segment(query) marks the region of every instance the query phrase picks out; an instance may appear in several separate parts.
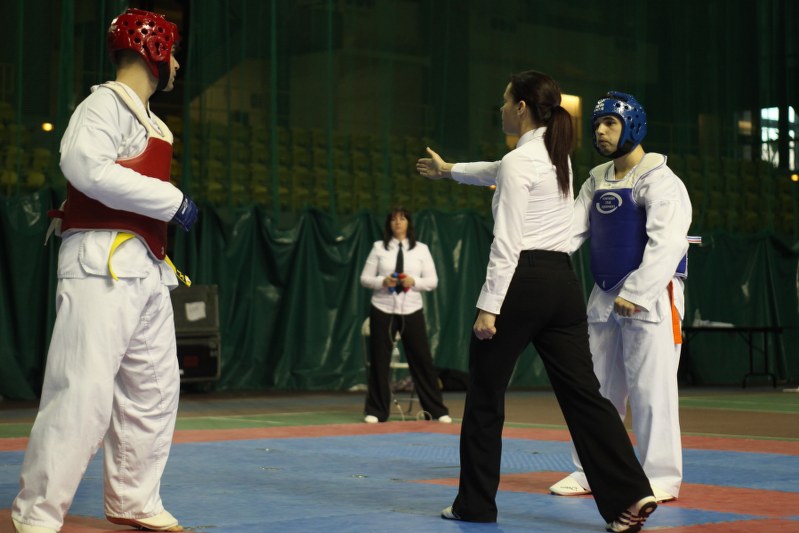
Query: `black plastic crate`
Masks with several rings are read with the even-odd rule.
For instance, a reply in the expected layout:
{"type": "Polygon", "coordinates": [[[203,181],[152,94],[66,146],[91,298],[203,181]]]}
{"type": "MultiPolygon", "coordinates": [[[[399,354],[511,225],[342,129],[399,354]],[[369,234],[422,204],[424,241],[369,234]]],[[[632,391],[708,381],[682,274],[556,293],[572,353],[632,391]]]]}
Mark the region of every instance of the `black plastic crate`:
{"type": "Polygon", "coordinates": [[[177,340],[177,352],[181,381],[186,383],[193,382],[211,381],[219,379],[221,371],[221,360],[220,356],[221,348],[220,338],[216,336],[208,337],[187,337],[178,335],[177,340]]]}

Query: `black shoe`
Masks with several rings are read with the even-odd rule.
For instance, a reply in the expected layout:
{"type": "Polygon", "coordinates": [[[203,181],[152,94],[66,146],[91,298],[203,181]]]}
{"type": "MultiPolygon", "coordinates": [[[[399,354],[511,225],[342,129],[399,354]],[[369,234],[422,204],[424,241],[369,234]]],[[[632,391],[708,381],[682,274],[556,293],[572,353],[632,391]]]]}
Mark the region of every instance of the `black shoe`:
{"type": "Polygon", "coordinates": [[[618,532],[634,533],[641,530],[645,521],[657,508],[657,500],[652,496],[647,496],[632,505],[620,515],[612,522],[607,524],[606,531],[620,533],[618,532]]]}

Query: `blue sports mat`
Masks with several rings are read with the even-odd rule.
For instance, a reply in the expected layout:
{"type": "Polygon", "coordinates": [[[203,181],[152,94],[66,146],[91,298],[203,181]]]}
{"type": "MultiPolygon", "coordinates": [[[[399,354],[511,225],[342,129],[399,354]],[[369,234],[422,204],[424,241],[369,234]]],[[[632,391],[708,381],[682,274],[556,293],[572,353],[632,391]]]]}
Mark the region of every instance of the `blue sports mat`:
{"type": "MultiPolygon", "coordinates": [[[[163,502],[188,530],[231,533],[261,531],[298,532],[314,531],[337,532],[349,531],[368,532],[405,531],[419,532],[482,531],[521,532],[604,532],[604,525],[592,498],[563,498],[546,494],[503,492],[498,494],[499,520],[498,524],[470,524],[439,519],[439,511],[452,503],[456,487],[414,482],[425,479],[458,478],[458,436],[422,433],[400,433],[379,435],[247,440],[174,445],[162,484],[163,502]]],[[[684,454],[686,482],[767,490],[798,491],[799,457],[787,455],[696,450],[687,449],[684,454]]],[[[504,439],[503,474],[571,470],[570,445],[564,442],[504,439]]],[[[647,521],[647,529],[754,519],[760,517],[742,513],[725,513],[663,506],[647,521]]],[[[99,455],[91,463],[70,510],[71,515],[102,517],[102,463],[99,455]]],[[[17,492],[22,452],[1,452],[0,492],[7,508],[17,492]]]]}

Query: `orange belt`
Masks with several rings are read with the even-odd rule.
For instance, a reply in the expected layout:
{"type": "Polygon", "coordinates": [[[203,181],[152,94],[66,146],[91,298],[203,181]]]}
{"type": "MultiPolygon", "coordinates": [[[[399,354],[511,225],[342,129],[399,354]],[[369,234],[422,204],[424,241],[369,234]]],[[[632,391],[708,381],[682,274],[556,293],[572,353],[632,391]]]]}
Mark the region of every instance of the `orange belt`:
{"type": "Polygon", "coordinates": [[[673,282],[670,281],[668,287],[669,296],[670,302],[673,334],[674,340],[674,345],[682,344],[682,339],[681,324],[679,314],[676,308],[674,303],[673,288],[673,282]]]}

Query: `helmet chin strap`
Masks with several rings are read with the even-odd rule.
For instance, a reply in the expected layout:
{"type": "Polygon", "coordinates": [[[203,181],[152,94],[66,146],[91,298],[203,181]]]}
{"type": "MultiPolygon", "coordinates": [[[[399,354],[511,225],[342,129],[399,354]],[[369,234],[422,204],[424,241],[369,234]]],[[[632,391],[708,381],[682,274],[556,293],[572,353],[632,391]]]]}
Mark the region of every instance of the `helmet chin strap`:
{"type": "Polygon", "coordinates": [[[605,154],[600,151],[600,154],[610,159],[615,159],[631,152],[637,145],[632,143],[631,141],[626,141],[623,146],[619,148],[614,152],[610,154],[605,154]]]}
{"type": "Polygon", "coordinates": [[[167,86],[169,80],[170,74],[170,66],[168,62],[162,62],[157,64],[158,72],[159,72],[158,83],[156,88],[156,92],[161,91],[167,86]]]}

